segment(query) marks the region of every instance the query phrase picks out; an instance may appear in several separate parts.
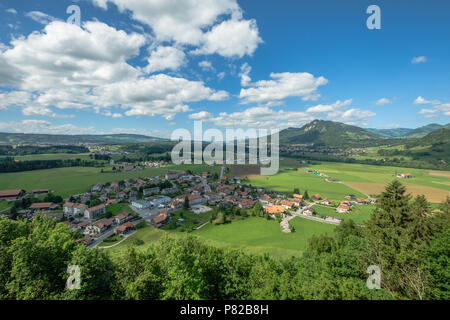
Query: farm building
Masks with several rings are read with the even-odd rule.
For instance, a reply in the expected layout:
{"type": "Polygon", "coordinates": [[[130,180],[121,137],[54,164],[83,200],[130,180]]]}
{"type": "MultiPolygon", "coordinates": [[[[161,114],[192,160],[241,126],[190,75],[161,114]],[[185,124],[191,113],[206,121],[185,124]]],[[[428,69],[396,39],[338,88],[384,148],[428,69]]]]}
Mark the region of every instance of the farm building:
{"type": "Polygon", "coordinates": [[[130,222],[127,222],[115,228],[115,234],[119,234],[123,235],[129,232],[130,232],[135,229],[134,225],[130,222]]]}
{"type": "Polygon", "coordinates": [[[343,204],[342,204],[335,210],[339,213],[343,213],[351,211],[350,210],[350,206],[343,204]]]}
{"type": "Polygon", "coordinates": [[[0,190],[0,201],[14,201],[19,199],[23,197],[25,193],[25,190],[0,190]]]}
{"type": "Polygon", "coordinates": [[[33,203],[29,208],[29,209],[34,210],[51,210],[56,209],[59,207],[58,205],[51,202],[47,202],[43,203],[33,203]]]}

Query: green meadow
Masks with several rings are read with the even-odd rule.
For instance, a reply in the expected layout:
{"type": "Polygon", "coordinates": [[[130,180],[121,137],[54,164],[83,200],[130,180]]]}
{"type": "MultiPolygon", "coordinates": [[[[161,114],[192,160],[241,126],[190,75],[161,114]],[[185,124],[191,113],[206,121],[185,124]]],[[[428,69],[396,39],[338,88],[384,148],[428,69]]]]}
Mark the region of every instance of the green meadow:
{"type": "Polygon", "coordinates": [[[371,214],[376,207],[373,205],[355,205],[349,213],[337,213],[335,209],[319,205],[316,205],[312,207],[318,215],[323,215],[333,217],[339,217],[343,219],[352,219],[355,223],[360,224],[365,221],[369,220],[371,214]]]}
{"type": "MultiPolygon", "coordinates": [[[[281,228],[278,221],[252,217],[222,225],[215,225],[209,224],[194,232],[169,232],[170,236],[181,237],[189,235],[197,236],[201,239],[210,244],[219,247],[241,249],[249,253],[258,254],[268,253],[272,256],[280,258],[288,258],[292,256],[299,256],[305,251],[308,239],[313,235],[330,234],[334,232],[336,226],[300,218],[295,218],[290,222],[295,228],[295,232],[288,234],[281,232],[281,228]]],[[[144,250],[150,245],[162,237],[165,232],[154,228],[150,226],[147,226],[139,230],[117,246],[105,250],[114,255],[126,249],[127,247],[132,246],[140,250],[144,250]],[[137,239],[142,240],[144,244],[136,246],[135,242],[137,239]]]]}
{"type": "MultiPolygon", "coordinates": [[[[55,193],[64,197],[85,192],[92,186],[100,182],[109,182],[127,179],[135,179],[141,177],[147,177],[160,176],[164,175],[167,169],[159,168],[149,168],[138,171],[114,173],[101,173],[101,168],[83,167],[69,167],[67,168],[58,168],[54,169],[30,171],[13,173],[4,173],[0,174],[0,190],[9,189],[24,189],[28,191],[35,189],[53,189],[55,193]]],[[[104,168],[105,171],[111,168],[104,168]]]]}
{"type": "Polygon", "coordinates": [[[401,183],[408,185],[420,185],[450,191],[450,178],[430,175],[425,173],[428,170],[385,166],[378,166],[359,164],[336,163],[324,162],[322,164],[312,166],[309,168],[317,170],[337,179],[341,181],[352,182],[382,183],[386,184],[396,179],[396,173],[411,173],[415,177],[411,179],[401,179],[401,183]]]}
{"type": "Polygon", "coordinates": [[[252,253],[268,253],[274,256],[280,257],[299,256],[306,249],[307,241],[312,235],[317,235],[325,233],[332,234],[336,226],[300,218],[295,218],[290,222],[295,228],[295,232],[287,234],[282,232],[280,225],[276,220],[267,220],[263,218],[250,217],[246,219],[233,222],[229,224],[219,225],[215,225],[209,224],[202,228],[192,233],[202,238],[215,245],[242,249],[252,253]]]}
{"type": "Polygon", "coordinates": [[[296,171],[289,169],[281,169],[277,175],[271,176],[254,176],[250,177],[249,182],[253,186],[263,187],[269,190],[292,193],[294,188],[298,188],[302,194],[306,189],[310,196],[317,193],[321,195],[322,198],[327,198],[331,200],[342,200],[347,194],[354,194],[360,197],[365,197],[362,193],[358,192],[351,188],[343,184],[326,182],[324,178],[318,176],[311,173],[306,173],[305,168],[300,168],[296,171]]]}

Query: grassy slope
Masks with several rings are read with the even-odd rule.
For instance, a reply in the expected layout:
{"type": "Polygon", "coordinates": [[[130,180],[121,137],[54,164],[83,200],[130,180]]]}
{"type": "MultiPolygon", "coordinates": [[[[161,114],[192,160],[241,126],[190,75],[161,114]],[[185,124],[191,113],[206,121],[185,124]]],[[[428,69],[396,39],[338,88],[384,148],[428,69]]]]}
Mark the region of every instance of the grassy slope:
{"type": "MultiPolygon", "coordinates": [[[[335,226],[331,225],[299,218],[292,219],[291,224],[295,226],[296,232],[289,234],[285,234],[281,232],[280,225],[274,220],[268,220],[261,218],[248,218],[244,220],[235,221],[229,224],[217,226],[209,224],[197,231],[191,233],[171,232],[172,236],[182,237],[188,235],[194,235],[199,237],[208,243],[215,246],[222,247],[237,248],[242,249],[249,253],[259,254],[268,253],[273,256],[283,258],[287,258],[291,256],[300,256],[306,247],[307,241],[312,235],[325,233],[332,234],[335,226]]],[[[134,234],[114,248],[107,249],[110,254],[115,255],[123,251],[129,246],[135,246],[132,239],[140,239],[144,241],[144,244],[135,248],[143,250],[156,241],[164,234],[164,231],[148,226],[147,228],[140,229],[134,234]]]]}
{"type": "Polygon", "coordinates": [[[210,224],[192,233],[202,238],[209,239],[211,243],[222,246],[230,246],[236,248],[242,248],[254,253],[260,253],[267,252],[278,257],[298,256],[305,250],[308,239],[315,234],[332,233],[335,227],[331,225],[299,218],[294,218],[290,223],[295,227],[296,232],[289,234],[282,233],[279,223],[274,220],[268,220],[261,218],[246,218],[248,219],[238,221],[228,224],[216,226],[210,224]]]}

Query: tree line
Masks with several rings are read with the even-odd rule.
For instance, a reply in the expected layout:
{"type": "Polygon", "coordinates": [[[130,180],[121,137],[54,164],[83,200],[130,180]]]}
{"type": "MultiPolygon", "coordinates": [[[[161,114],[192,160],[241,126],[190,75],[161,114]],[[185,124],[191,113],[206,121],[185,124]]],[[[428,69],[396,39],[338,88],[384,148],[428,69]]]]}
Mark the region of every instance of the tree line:
{"type": "Polygon", "coordinates": [[[15,161],[12,157],[8,157],[0,159],[0,173],[12,172],[16,172],[37,170],[57,168],[68,167],[103,167],[105,163],[92,160],[75,159],[57,160],[42,160],[20,161],[15,161]]]}
{"type": "Polygon", "coordinates": [[[176,237],[166,235],[157,242],[141,250],[131,247],[119,254],[110,255],[104,251],[89,249],[76,242],[76,237],[70,233],[69,228],[53,219],[39,216],[31,221],[14,221],[0,217],[0,299],[228,299],[232,300],[255,299],[449,299],[450,270],[449,266],[450,246],[450,198],[434,213],[424,197],[410,198],[404,187],[396,180],[387,187],[369,221],[361,228],[351,220],[346,220],[336,227],[334,235],[318,235],[309,239],[307,248],[301,257],[293,257],[289,259],[276,259],[266,255],[251,255],[240,250],[214,247],[194,236],[176,237]],[[66,289],[67,269],[68,265],[79,265],[81,272],[81,287],[78,291],[66,289]],[[371,290],[366,287],[367,269],[371,264],[381,268],[381,290],[371,290]]]}

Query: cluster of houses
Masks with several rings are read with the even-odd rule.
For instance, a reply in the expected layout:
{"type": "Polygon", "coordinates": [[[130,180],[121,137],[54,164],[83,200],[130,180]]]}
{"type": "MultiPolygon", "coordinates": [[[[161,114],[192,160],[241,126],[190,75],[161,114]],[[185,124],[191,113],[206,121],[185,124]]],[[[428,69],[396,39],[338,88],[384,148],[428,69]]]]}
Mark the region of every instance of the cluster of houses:
{"type": "Polygon", "coordinates": [[[348,195],[344,198],[348,199],[346,200],[341,201],[339,205],[335,210],[339,213],[346,213],[350,212],[354,204],[362,205],[371,204],[376,204],[378,199],[374,198],[369,198],[368,200],[363,198],[358,198],[354,195],[350,194],[352,195],[348,195]]]}
{"type": "MultiPolygon", "coordinates": [[[[302,208],[304,204],[304,196],[300,194],[295,194],[291,197],[275,191],[267,192],[262,188],[256,188],[242,184],[239,177],[230,178],[223,176],[218,179],[207,172],[197,174],[168,170],[164,177],[149,177],[141,179],[107,183],[99,183],[93,186],[89,192],[69,197],[61,208],[56,204],[49,202],[42,203],[36,202],[31,205],[28,210],[33,214],[37,212],[48,213],[59,211],[57,217],[65,218],[65,223],[73,229],[85,235],[84,241],[87,245],[100,235],[112,231],[117,234],[126,234],[135,228],[131,220],[134,216],[129,213],[123,213],[111,218],[104,218],[108,206],[123,201],[129,202],[136,214],[141,215],[142,211],[149,209],[157,213],[152,220],[154,227],[160,228],[172,218],[170,212],[184,208],[187,198],[190,207],[197,206],[218,206],[223,208],[234,207],[241,209],[248,209],[253,207],[256,202],[260,202],[265,212],[274,217],[279,214],[284,215],[287,211],[302,208]]],[[[350,212],[354,203],[360,204],[375,203],[377,199],[360,199],[353,195],[348,195],[346,200],[342,201],[336,209],[339,213],[350,212]]],[[[12,201],[22,198],[26,194],[24,190],[1,190],[0,195],[0,201],[12,201]]],[[[314,202],[329,206],[333,203],[328,199],[323,199],[320,194],[315,194],[310,197],[314,202]]],[[[52,189],[33,190],[34,197],[52,192],[52,189]]],[[[308,216],[315,216],[313,208],[307,208],[301,213],[308,216]]],[[[307,172],[326,177],[323,173],[307,169],[307,172]]]]}

